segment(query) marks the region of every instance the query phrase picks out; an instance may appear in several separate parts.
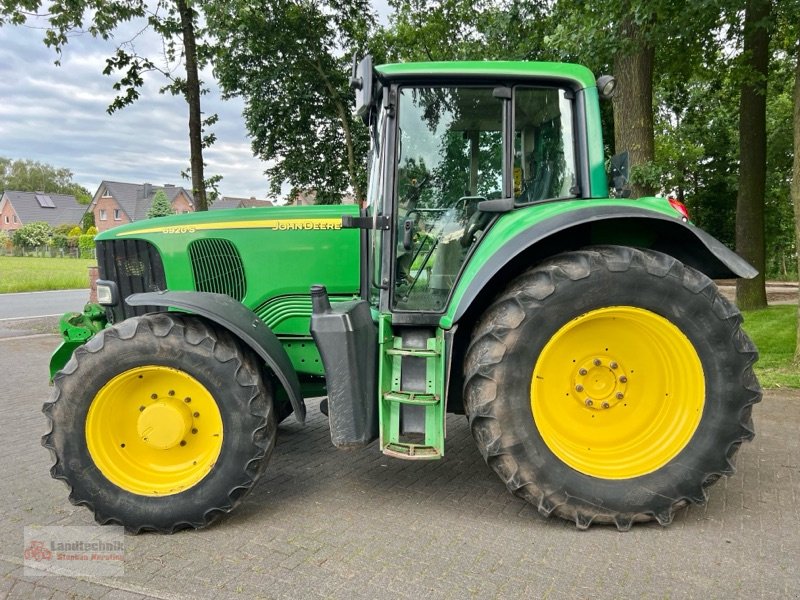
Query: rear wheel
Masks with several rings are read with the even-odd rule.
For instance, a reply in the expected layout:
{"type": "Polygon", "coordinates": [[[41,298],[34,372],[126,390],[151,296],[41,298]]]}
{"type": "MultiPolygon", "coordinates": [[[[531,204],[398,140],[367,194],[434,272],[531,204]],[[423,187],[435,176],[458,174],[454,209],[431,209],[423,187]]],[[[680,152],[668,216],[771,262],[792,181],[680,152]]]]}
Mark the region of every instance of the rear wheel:
{"type": "Polygon", "coordinates": [[[55,458],[51,476],[65,481],[70,488],[70,502],[90,507],[99,523],[117,523],[134,532],[153,530],[163,532],[202,527],[233,508],[253,486],[265,467],[274,444],[276,427],[271,390],[262,379],[259,362],[227,333],[193,317],[164,313],[131,319],[102,332],[77,351],[64,369],[55,376],[52,401],[43,406],[52,428],[42,439],[55,458]]]}
{"type": "Polygon", "coordinates": [[[676,509],[690,502],[705,502],[707,487],[722,475],[734,472],[732,457],[742,441],[752,438],[751,406],[760,399],[760,389],[751,369],[758,353],[741,329],[741,315],[705,276],[664,254],[624,247],[605,247],[560,255],[522,274],[494,303],[477,326],[465,363],[465,404],[475,439],[485,458],[512,491],[537,506],[542,515],[556,514],[586,528],[593,522],[614,523],[623,531],[636,521],[656,520],[668,525],[676,509]]]}

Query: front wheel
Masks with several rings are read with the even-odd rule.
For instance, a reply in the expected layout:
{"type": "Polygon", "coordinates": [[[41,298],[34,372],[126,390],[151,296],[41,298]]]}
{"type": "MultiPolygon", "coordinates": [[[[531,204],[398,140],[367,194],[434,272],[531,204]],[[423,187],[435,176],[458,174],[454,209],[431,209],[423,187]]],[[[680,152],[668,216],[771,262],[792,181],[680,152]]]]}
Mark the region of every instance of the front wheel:
{"type": "Polygon", "coordinates": [[[760,400],[760,388],[751,369],[758,353],[741,328],[741,316],[705,276],[662,253],[625,247],[603,247],[559,255],[522,274],[500,295],[477,325],[465,364],[465,404],[475,439],[488,464],[498,473],[510,490],[538,507],[543,515],[555,514],[585,529],[593,522],[612,523],[624,531],[634,522],[654,519],[665,525],[672,521],[674,511],[688,502],[704,503],[708,485],[734,470],[731,459],[742,441],[752,439],[751,405],[760,400]]]}
{"type": "Polygon", "coordinates": [[[69,501],[92,509],[98,522],[120,524],[132,532],[151,530],[167,533],[180,529],[203,527],[230,510],[244,497],[264,470],[275,442],[276,425],[271,390],[262,375],[259,363],[249,351],[243,350],[231,335],[199,319],[172,313],[162,313],[127,320],[102,332],[80,348],[54,380],[53,399],[42,407],[52,428],[41,440],[56,459],[50,475],[66,482],[70,489],[69,501]]]}

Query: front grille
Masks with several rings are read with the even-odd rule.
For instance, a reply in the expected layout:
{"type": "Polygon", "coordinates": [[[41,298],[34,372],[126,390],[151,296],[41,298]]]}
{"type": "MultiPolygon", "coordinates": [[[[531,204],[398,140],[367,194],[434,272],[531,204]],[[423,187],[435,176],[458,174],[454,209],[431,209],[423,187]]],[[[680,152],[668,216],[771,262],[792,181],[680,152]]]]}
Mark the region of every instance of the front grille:
{"type": "Polygon", "coordinates": [[[123,300],[132,294],[166,290],[166,279],[162,260],[156,248],[145,240],[109,240],[96,242],[97,258],[100,278],[116,282],[120,296],[119,305],[107,308],[107,315],[110,321],[116,323],[131,317],[153,312],[165,311],[167,307],[145,306],[130,307],[123,300]]]}
{"type": "Polygon", "coordinates": [[[210,292],[228,295],[238,301],[242,301],[246,293],[246,283],[243,262],[236,248],[230,241],[223,239],[199,239],[190,243],[188,248],[192,267],[196,291],[210,292]]]}

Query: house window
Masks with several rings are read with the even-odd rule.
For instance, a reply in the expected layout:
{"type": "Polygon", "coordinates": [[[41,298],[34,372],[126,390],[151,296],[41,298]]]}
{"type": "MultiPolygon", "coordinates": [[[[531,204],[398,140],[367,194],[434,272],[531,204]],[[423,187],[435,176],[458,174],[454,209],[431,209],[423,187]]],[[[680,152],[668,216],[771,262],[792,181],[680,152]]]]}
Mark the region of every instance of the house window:
{"type": "Polygon", "coordinates": [[[102,195],[102,197],[106,198],[107,197],[111,197],[111,195],[107,187],[103,192],[102,195]]]}
{"type": "Polygon", "coordinates": [[[9,222],[9,216],[6,215],[4,218],[5,223],[8,224],[9,222]]]}
{"type": "Polygon", "coordinates": [[[15,215],[13,215],[13,222],[16,223],[18,222],[17,216],[15,215]]]}
{"type": "Polygon", "coordinates": [[[121,214],[120,209],[114,209],[114,220],[121,220],[121,214]]]}
{"type": "Polygon", "coordinates": [[[100,209],[100,220],[103,221],[107,220],[107,214],[105,209],[100,209]]]}

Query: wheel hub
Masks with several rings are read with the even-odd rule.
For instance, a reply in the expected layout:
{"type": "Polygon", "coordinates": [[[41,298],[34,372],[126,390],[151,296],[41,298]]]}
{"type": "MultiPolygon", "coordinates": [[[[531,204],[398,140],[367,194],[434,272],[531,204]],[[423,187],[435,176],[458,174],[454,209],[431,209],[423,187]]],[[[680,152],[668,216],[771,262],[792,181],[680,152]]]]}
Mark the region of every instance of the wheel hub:
{"type": "Polygon", "coordinates": [[[612,408],[625,399],[627,390],[628,376],[626,371],[614,357],[596,355],[588,358],[576,367],[571,363],[574,368],[572,379],[573,397],[588,410],[606,410],[612,408]]]}
{"type": "Polygon", "coordinates": [[[163,450],[173,448],[186,440],[192,429],[192,414],[183,402],[176,401],[172,399],[159,400],[140,411],[137,424],[137,431],[142,441],[152,447],[163,450]]]}

